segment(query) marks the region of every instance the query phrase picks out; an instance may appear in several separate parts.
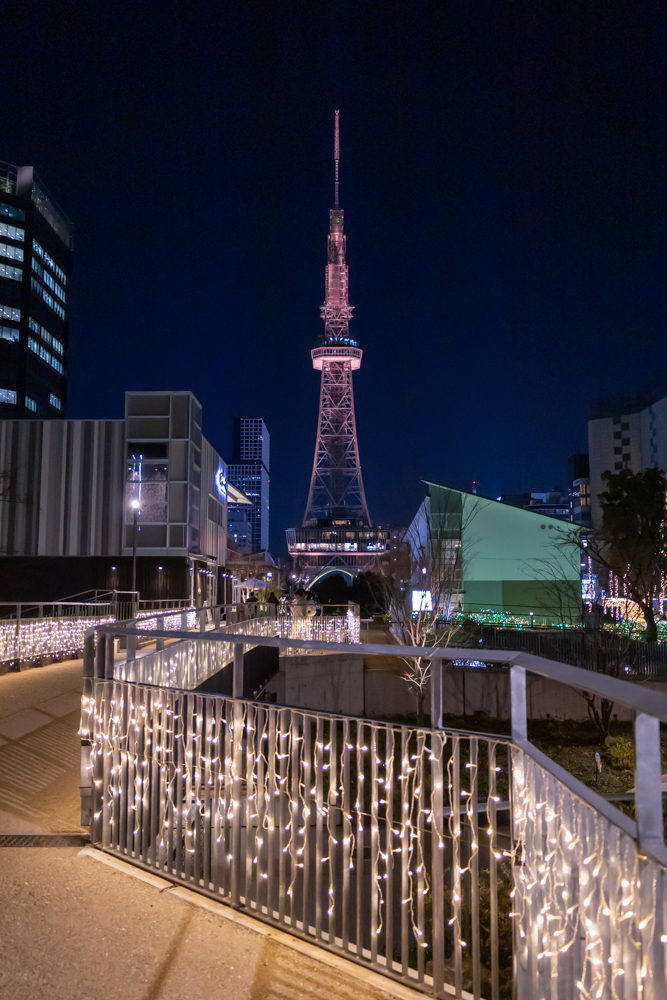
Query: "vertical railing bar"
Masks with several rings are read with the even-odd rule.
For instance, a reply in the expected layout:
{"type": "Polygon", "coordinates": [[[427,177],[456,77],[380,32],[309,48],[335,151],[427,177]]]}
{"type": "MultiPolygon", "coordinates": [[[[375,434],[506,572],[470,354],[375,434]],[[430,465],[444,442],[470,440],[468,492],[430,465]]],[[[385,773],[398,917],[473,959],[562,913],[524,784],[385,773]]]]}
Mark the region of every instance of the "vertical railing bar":
{"type": "Polygon", "coordinates": [[[386,800],[384,829],[385,837],[385,902],[384,906],[385,934],[385,955],[387,971],[391,973],[393,969],[394,896],[393,870],[394,866],[393,803],[394,790],[393,785],[396,730],[392,725],[384,728],[385,740],[384,795],[386,800]]]}
{"type": "Polygon", "coordinates": [[[245,829],[246,833],[245,854],[244,896],[246,912],[251,913],[251,902],[253,878],[253,867],[255,838],[253,834],[254,822],[254,817],[257,807],[256,762],[255,750],[256,746],[257,706],[246,703],[245,742],[246,795],[245,800],[245,829]]]}
{"type": "Polygon", "coordinates": [[[232,836],[233,784],[233,721],[234,703],[232,699],[226,698],[224,704],[225,722],[224,745],[224,801],[222,842],[223,848],[224,896],[231,896],[231,866],[229,856],[232,852],[233,840],[232,836]]]}
{"type": "Polygon", "coordinates": [[[461,894],[462,886],[460,870],[461,826],[460,810],[461,806],[460,783],[460,737],[452,736],[451,776],[450,799],[451,810],[450,814],[452,827],[452,904],[455,989],[457,1000],[461,1000],[462,994],[462,979],[461,910],[461,894]]]}
{"type": "Polygon", "coordinates": [[[356,942],[356,954],[358,959],[363,958],[362,905],[364,874],[364,800],[365,792],[363,775],[364,771],[364,724],[360,719],[357,723],[356,758],[356,800],[355,804],[356,818],[356,838],[354,855],[356,899],[356,942]]]}
{"type": "Polygon", "coordinates": [[[342,864],[341,938],[343,951],[348,951],[349,947],[350,889],[350,842],[351,835],[350,812],[350,722],[346,718],[342,724],[342,736],[343,742],[341,775],[342,797],[341,805],[342,811],[342,835],[343,839],[342,864]]]}
{"type": "Polygon", "coordinates": [[[470,766],[471,837],[470,874],[471,896],[471,928],[473,992],[474,1000],[481,1000],[480,934],[479,901],[479,851],[478,806],[478,738],[470,738],[470,766]]]}
{"type": "Polygon", "coordinates": [[[241,700],[235,699],[233,703],[233,769],[232,792],[233,802],[231,836],[231,901],[233,906],[238,906],[240,901],[241,843],[241,812],[243,769],[244,706],[241,700]]]}
{"type": "Polygon", "coordinates": [[[211,805],[212,820],[211,869],[212,888],[214,892],[219,893],[223,889],[224,851],[221,847],[222,839],[224,835],[224,827],[220,812],[220,803],[224,795],[223,787],[224,773],[224,739],[223,712],[224,700],[215,698],[213,702],[213,731],[212,754],[213,760],[212,775],[213,779],[211,805]]]}
{"type": "Polygon", "coordinates": [[[289,761],[290,814],[290,885],[288,890],[289,912],[291,927],[296,930],[298,915],[298,888],[299,882],[298,875],[300,870],[297,866],[301,855],[297,854],[301,838],[299,834],[299,808],[300,756],[302,748],[302,742],[300,728],[300,720],[302,716],[292,710],[291,715],[291,749],[289,761]]]}
{"type": "Polygon", "coordinates": [[[304,834],[304,848],[302,858],[303,866],[303,886],[302,911],[303,931],[306,935],[310,934],[309,903],[311,886],[310,881],[310,851],[312,839],[311,835],[313,810],[313,798],[311,793],[312,779],[311,752],[312,752],[311,739],[312,716],[304,714],[303,719],[303,778],[304,816],[303,820],[304,834]]]}
{"type": "Polygon", "coordinates": [[[185,872],[183,807],[185,792],[185,738],[186,734],[185,725],[186,697],[182,695],[176,697],[174,708],[174,727],[175,765],[177,774],[175,807],[176,811],[176,843],[175,848],[176,876],[181,879],[185,872]]]}
{"type": "Polygon", "coordinates": [[[268,788],[269,800],[267,804],[268,815],[267,820],[267,915],[269,919],[274,919],[274,867],[276,836],[275,823],[276,811],[276,789],[277,785],[276,776],[276,741],[277,709],[270,707],[269,712],[269,737],[268,744],[269,780],[268,788]]]}
{"type": "Polygon", "coordinates": [[[401,864],[401,901],[400,905],[401,919],[401,969],[403,978],[407,980],[409,965],[409,930],[411,911],[411,903],[409,877],[409,825],[410,819],[408,774],[407,770],[409,755],[409,730],[403,727],[401,733],[401,762],[400,766],[401,800],[400,832],[401,864]]]}
{"type": "Polygon", "coordinates": [[[445,927],[444,894],[444,799],[443,791],[444,777],[443,765],[446,740],[445,735],[431,731],[431,832],[432,884],[432,919],[433,991],[436,998],[444,994],[444,933],[445,927]]]}
{"type": "Polygon", "coordinates": [[[278,841],[279,848],[278,863],[279,878],[278,917],[280,923],[285,923],[285,918],[288,886],[286,881],[287,853],[289,840],[287,827],[288,823],[288,812],[287,769],[290,746],[290,712],[286,708],[279,712],[280,728],[278,741],[279,759],[278,771],[279,775],[278,820],[279,824],[278,841]]]}
{"type": "Polygon", "coordinates": [[[336,937],[337,910],[336,901],[336,856],[339,849],[337,827],[339,813],[338,804],[337,755],[338,723],[336,719],[331,719],[329,727],[329,789],[327,799],[327,825],[329,833],[328,842],[329,868],[329,883],[327,904],[329,942],[330,946],[335,945],[336,937]]]}
{"type": "Polygon", "coordinates": [[[413,852],[413,866],[417,868],[417,937],[417,963],[418,981],[423,985],[424,979],[425,966],[426,934],[424,898],[425,892],[425,860],[424,854],[425,834],[424,812],[425,792],[424,787],[426,775],[424,763],[425,751],[425,734],[423,730],[418,733],[416,767],[419,766],[419,786],[415,789],[414,796],[417,800],[417,821],[418,837],[421,853],[413,852]]]}
{"type": "Polygon", "coordinates": [[[489,741],[488,762],[488,800],[487,811],[488,827],[491,832],[488,838],[489,852],[490,927],[491,979],[491,1000],[499,1000],[499,964],[498,891],[497,862],[496,854],[497,846],[496,790],[497,786],[496,775],[496,743],[489,741]]]}
{"type": "Polygon", "coordinates": [[[120,797],[122,805],[122,821],[119,825],[118,834],[117,848],[120,853],[131,855],[131,846],[133,842],[133,831],[135,822],[139,819],[135,811],[134,781],[131,782],[131,776],[136,772],[130,761],[135,759],[135,728],[131,724],[133,701],[135,705],[138,695],[137,688],[123,688],[123,710],[120,716],[122,729],[127,735],[124,751],[121,748],[120,761],[120,797]],[[129,790],[131,784],[133,794],[131,804],[129,800],[129,790]]]}
{"type": "Polygon", "coordinates": [[[114,684],[110,681],[103,684],[103,697],[102,710],[103,726],[102,731],[107,740],[101,740],[102,758],[102,819],[101,841],[103,847],[110,849],[112,832],[111,828],[113,817],[113,797],[111,784],[113,761],[113,752],[111,742],[111,720],[113,692],[114,684]]]}
{"type": "Polygon", "coordinates": [[[151,751],[146,769],[149,780],[149,786],[148,790],[150,806],[148,856],[148,864],[153,868],[157,868],[157,847],[160,830],[160,770],[159,760],[161,755],[159,751],[162,737],[162,728],[158,729],[160,718],[159,700],[162,692],[155,690],[149,693],[151,709],[152,727],[151,751]]]}
{"type": "Polygon", "coordinates": [[[193,840],[193,881],[198,886],[202,877],[201,866],[202,847],[201,843],[202,805],[202,759],[204,749],[202,745],[204,737],[203,724],[203,696],[197,695],[193,702],[193,752],[192,761],[194,789],[193,802],[193,823],[194,827],[193,840]]]}
{"type": "Polygon", "coordinates": [[[322,873],[323,803],[323,723],[322,717],[318,715],[316,726],[315,763],[316,801],[316,820],[315,893],[316,897],[315,916],[315,930],[318,941],[322,940],[322,873]]]}
{"type": "Polygon", "coordinates": [[[114,767],[112,778],[113,798],[113,810],[112,815],[113,819],[111,831],[113,838],[111,842],[112,849],[117,851],[119,847],[120,826],[121,820],[120,781],[121,748],[124,698],[125,687],[119,683],[114,683],[114,700],[116,707],[116,720],[115,726],[116,734],[114,740],[115,745],[112,758],[114,767]]]}
{"type": "Polygon", "coordinates": [[[263,890],[262,867],[264,851],[263,846],[265,831],[264,825],[266,812],[264,748],[264,736],[267,731],[267,710],[262,706],[258,706],[256,712],[255,751],[257,759],[256,801],[255,811],[257,815],[256,824],[256,832],[253,837],[254,843],[254,893],[253,900],[256,912],[261,915],[263,890]]]}
{"type": "Polygon", "coordinates": [[[377,964],[378,945],[377,941],[380,922],[380,895],[378,889],[378,863],[379,841],[378,810],[378,735],[376,726],[371,726],[369,748],[371,765],[370,770],[370,838],[371,851],[370,922],[370,960],[373,965],[377,964]]]}
{"type": "Polygon", "coordinates": [[[213,825],[212,818],[213,758],[213,743],[214,733],[213,718],[215,699],[203,698],[204,723],[203,747],[204,763],[203,795],[203,870],[202,874],[204,889],[211,890],[211,846],[213,825]]]}

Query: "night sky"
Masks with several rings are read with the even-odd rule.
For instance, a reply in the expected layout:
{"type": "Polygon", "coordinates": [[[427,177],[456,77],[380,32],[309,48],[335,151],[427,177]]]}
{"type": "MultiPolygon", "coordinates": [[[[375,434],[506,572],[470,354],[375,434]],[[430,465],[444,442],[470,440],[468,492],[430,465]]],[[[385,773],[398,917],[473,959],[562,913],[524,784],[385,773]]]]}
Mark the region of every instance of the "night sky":
{"type": "Polygon", "coordinates": [[[233,416],[263,416],[271,432],[271,531],[274,550],[284,549],[284,528],[300,524],[307,496],[316,428],[319,382],[308,353],[321,329],[328,215],[333,193],[333,109],[341,112],[341,204],[345,211],[354,335],[365,351],[355,382],[359,442],[369,507],[376,523],[407,523],[424,478],[486,493],[541,490],[566,481],[567,455],[586,448],[586,420],[594,397],[636,389],[667,367],[665,260],[667,220],[667,8],[664,3],[508,2],[333,2],[103,3],[4,3],[2,7],[0,160],[33,165],[75,225],[69,417],[122,417],[125,389],[192,389],[204,407],[204,435],[228,458],[233,416]]]}

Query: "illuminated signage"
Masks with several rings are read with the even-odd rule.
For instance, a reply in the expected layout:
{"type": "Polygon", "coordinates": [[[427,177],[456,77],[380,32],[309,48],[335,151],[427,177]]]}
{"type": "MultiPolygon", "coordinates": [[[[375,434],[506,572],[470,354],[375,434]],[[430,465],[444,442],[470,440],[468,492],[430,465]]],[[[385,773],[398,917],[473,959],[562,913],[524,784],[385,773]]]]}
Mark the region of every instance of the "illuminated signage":
{"type": "Polygon", "coordinates": [[[426,611],[430,612],[433,610],[432,601],[432,596],[430,590],[414,590],[411,592],[412,606],[412,611],[417,613],[426,611]]]}
{"type": "Polygon", "coordinates": [[[221,465],[218,469],[215,475],[215,484],[217,492],[223,501],[226,501],[227,497],[227,479],[224,470],[221,465]]]}

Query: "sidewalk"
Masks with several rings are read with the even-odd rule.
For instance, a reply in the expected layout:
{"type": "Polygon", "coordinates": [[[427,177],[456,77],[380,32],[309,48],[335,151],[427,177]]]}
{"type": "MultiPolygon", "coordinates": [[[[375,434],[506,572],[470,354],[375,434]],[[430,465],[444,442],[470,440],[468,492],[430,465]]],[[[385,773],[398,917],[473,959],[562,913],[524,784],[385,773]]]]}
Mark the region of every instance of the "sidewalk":
{"type": "MultiPolygon", "coordinates": [[[[383,983],[376,988],[354,976],[367,974],[334,958],[334,968],[325,952],[321,961],[299,951],[302,945],[254,920],[247,926],[234,922],[234,910],[209,903],[207,899],[153,878],[151,884],[101,863],[74,847],[0,847],[0,1000],[247,1000],[388,1000],[383,983]]],[[[0,834],[81,833],[79,804],[80,746],[78,735],[82,661],[76,660],[0,677],[0,834]]],[[[386,989],[395,996],[409,996],[412,992],[386,981],[386,989]]]]}

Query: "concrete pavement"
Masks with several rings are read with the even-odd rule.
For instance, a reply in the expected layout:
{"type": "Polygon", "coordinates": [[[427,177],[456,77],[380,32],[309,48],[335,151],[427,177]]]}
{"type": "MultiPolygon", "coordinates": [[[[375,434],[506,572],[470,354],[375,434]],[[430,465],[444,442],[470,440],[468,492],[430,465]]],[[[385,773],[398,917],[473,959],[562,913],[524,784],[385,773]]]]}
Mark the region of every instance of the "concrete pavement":
{"type": "MultiPolygon", "coordinates": [[[[227,1000],[332,1000],[385,1000],[389,996],[417,995],[329,956],[247,917],[244,924],[235,923],[233,911],[150,876],[151,884],[95,860],[75,847],[0,847],[0,1000],[227,1000]]],[[[0,677],[0,833],[82,832],[79,823],[79,703],[83,661],[77,660],[0,677]]]]}

